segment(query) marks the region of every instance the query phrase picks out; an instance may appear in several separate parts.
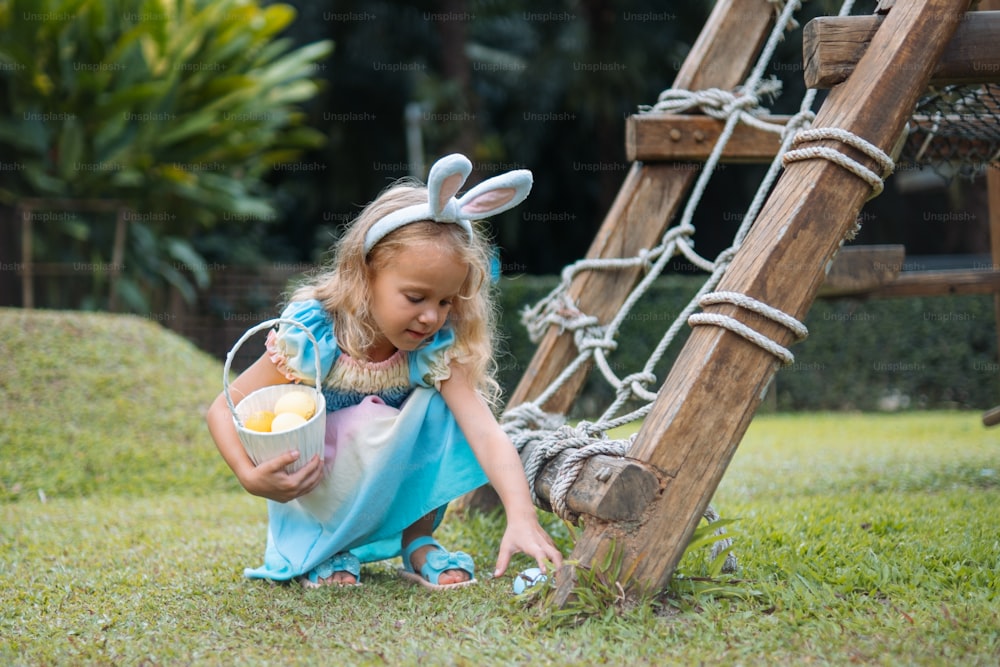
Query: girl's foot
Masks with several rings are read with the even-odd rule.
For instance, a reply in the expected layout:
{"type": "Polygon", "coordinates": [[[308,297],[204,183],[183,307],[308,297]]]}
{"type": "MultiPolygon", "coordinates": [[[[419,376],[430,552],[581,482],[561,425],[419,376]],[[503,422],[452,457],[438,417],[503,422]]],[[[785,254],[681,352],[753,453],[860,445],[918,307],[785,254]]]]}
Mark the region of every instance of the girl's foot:
{"type": "Polygon", "coordinates": [[[437,589],[461,587],[475,582],[473,559],[464,552],[448,552],[428,534],[412,540],[403,550],[404,569],[401,574],[404,578],[429,588],[437,589]]]}
{"type": "Polygon", "coordinates": [[[317,588],[328,585],[347,586],[353,586],[360,585],[360,562],[351,552],[342,552],[335,555],[315,567],[306,574],[299,578],[300,583],[307,588],[317,588]]]}

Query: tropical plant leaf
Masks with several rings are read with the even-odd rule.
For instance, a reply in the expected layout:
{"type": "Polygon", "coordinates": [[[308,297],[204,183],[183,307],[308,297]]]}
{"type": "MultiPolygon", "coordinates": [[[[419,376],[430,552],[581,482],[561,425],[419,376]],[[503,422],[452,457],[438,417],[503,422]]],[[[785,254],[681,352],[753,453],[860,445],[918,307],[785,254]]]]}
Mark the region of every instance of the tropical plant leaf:
{"type": "Polygon", "coordinates": [[[183,239],[177,238],[166,238],[166,247],[170,257],[182,264],[184,268],[192,273],[196,285],[203,288],[208,285],[210,278],[204,258],[196,251],[190,243],[183,239]]]}
{"type": "MultiPolygon", "coordinates": [[[[132,210],[155,214],[171,223],[149,227],[131,224],[127,271],[137,271],[127,290],[170,284],[190,296],[188,285],[203,287],[208,275],[203,272],[175,272],[169,261],[199,266],[190,237],[232,216],[254,216],[262,220],[274,220],[267,178],[273,166],[296,159],[302,149],[320,146],[325,135],[304,125],[308,118],[297,106],[316,95],[315,63],[332,52],[329,41],[297,47],[281,34],[297,15],[292,5],[262,0],[108,0],[11,0],[0,3],[0,63],[11,63],[0,74],[0,155],[22,167],[5,179],[0,194],[8,202],[27,197],[102,197],[121,201],[132,210]]],[[[36,248],[58,253],[59,237],[43,237],[36,248]]],[[[95,250],[106,263],[108,247],[95,250]]]]}

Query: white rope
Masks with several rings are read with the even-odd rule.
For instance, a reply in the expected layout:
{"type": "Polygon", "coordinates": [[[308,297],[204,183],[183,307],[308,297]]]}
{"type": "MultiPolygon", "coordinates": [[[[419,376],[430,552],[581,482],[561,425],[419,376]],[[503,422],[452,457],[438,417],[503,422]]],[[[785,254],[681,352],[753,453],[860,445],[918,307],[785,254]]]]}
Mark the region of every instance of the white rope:
{"type": "Polygon", "coordinates": [[[617,442],[596,438],[593,433],[588,431],[586,422],[574,427],[564,425],[553,431],[537,430],[518,434],[534,443],[530,456],[524,464],[526,477],[533,482],[530,484],[533,500],[538,505],[540,501],[536,494],[534,481],[544,466],[551,460],[567,450],[573,450],[570,456],[571,465],[562,465],[550,492],[549,501],[554,511],[560,516],[574,522],[576,518],[564,503],[566,496],[587,458],[600,453],[610,453],[621,456],[627,448],[627,444],[609,444],[617,442]]]}
{"type": "Polygon", "coordinates": [[[550,490],[550,503],[558,516],[575,523],[578,517],[566,504],[566,496],[590,457],[599,455],[624,456],[631,444],[631,440],[618,440],[596,441],[590,440],[572,450],[562,465],[559,473],[550,490]]]}
{"type": "Polygon", "coordinates": [[[669,89],[661,93],[656,104],[652,106],[640,106],[640,113],[662,113],[677,114],[696,109],[716,119],[727,120],[733,115],[737,115],[737,120],[764,131],[781,134],[784,129],[784,125],[763,121],[758,117],[765,111],[760,105],[760,98],[764,96],[775,96],[780,93],[782,86],[780,81],[773,78],[760,83],[756,89],[745,92],[742,89],[736,92],[715,88],[693,91],[682,89],[669,89]]]}
{"type": "MultiPolygon", "coordinates": [[[[751,311],[790,330],[799,341],[808,336],[808,329],[792,316],[744,294],[734,292],[724,291],[705,294],[698,303],[702,306],[721,304],[735,305],[751,311]]],[[[778,358],[786,365],[794,364],[794,356],[788,349],[731,316],[714,313],[698,313],[689,317],[688,322],[691,326],[712,325],[726,329],[754,343],[778,358]]]]}
{"type": "MultiPolygon", "coordinates": [[[[786,0],[768,0],[769,3],[775,6],[774,9],[777,20],[780,21],[785,13],[786,5],[786,0]]],[[[785,27],[786,30],[793,30],[799,27],[799,23],[795,19],[793,15],[785,17],[786,22],[785,27]]]]}
{"type": "Polygon", "coordinates": [[[828,127],[803,130],[796,134],[793,145],[812,141],[835,140],[854,148],[873,160],[881,167],[882,174],[876,173],[860,162],[840,151],[829,147],[815,146],[792,150],[785,153],[783,160],[786,165],[796,161],[821,158],[831,161],[869,183],[872,188],[872,193],[869,198],[875,197],[882,192],[884,179],[892,172],[895,166],[891,157],[875,145],[849,131],[839,128],[828,127]]]}

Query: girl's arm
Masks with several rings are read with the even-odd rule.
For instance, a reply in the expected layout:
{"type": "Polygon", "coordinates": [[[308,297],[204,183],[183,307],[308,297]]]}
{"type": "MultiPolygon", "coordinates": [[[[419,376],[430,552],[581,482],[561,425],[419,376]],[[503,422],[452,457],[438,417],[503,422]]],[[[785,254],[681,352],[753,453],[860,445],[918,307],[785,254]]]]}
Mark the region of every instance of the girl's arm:
{"type": "MultiPolygon", "coordinates": [[[[322,462],[318,455],[295,473],[289,474],[283,469],[298,458],[299,452],[288,452],[256,467],[248,456],[239,438],[224,394],[220,393],[209,408],[206,417],[209,430],[221,455],[232,470],[241,484],[249,493],[280,502],[286,502],[311,491],[320,481],[323,471],[322,462]]],[[[230,394],[235,404],[258,388],[279,384],[287,384],[288,380],[277,369],[265,354],[230,384],[230,394]]]]}
{"type": "Polygon", "coordinates": [[[520,458],[515,448],[496,420],[489,408],[472,385],[464,368],[459,363],[452,363],[450,378],[441,382],[440,391],[488,478],[501,499],[507,520],[507,528],[501,543],[494,576],[502,576],[515,553],[522,552],[534,558],[542,570],[546,570],[545,560],[550,561],[558,570],[563,558],[549,536],[539,525],[520,458]]]}

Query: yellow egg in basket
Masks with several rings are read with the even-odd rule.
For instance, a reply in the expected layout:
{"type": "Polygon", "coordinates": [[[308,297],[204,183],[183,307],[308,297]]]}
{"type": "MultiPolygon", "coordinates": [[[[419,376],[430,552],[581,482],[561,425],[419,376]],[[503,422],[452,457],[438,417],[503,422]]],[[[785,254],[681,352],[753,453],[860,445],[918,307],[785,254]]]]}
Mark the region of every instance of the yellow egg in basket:
{"type": "Polygon", "coordinates": [[[274,414],[279,415],[285,413],[293,413],[300,416],[305,420],[311,419],[316,410],[316,403],[314,397],[309,393],[305,391],[292,391],[281,396],[276,402],[274,409],[274,414]]]}
{"type": "Polygon", "coordinates": [[[290,430],[307,423],[307,420],[299,414],[291,412],[284,412],[276,415],[271,424],[271,432],[276,433],[290,430]]]}
{"type": "Polygon", "coordinates": [[[275,417],[275,413],[265,410],[256,412],[246,419],[244,425],[247,429],[259,432],[271,432],[272,428],[272,423],[275,417]]]}

